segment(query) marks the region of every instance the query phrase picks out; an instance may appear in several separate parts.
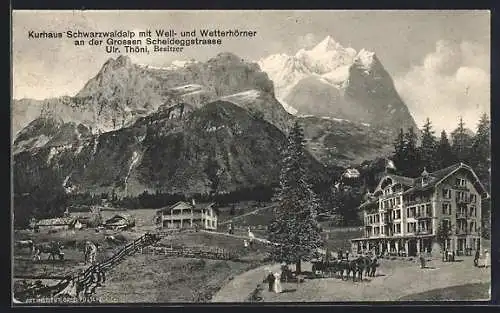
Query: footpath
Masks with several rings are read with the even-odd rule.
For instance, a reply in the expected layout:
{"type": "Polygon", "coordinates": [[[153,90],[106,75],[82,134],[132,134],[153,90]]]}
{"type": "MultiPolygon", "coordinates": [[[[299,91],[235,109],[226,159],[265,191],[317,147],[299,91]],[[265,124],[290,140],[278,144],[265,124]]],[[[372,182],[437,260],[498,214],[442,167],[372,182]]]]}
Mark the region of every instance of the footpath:
{"type": "Polygon", "coordinates": [[[273,264],[271,265],[261,266],[241,274],[237,276],[215,294],[211,301],[212,302],[246,302],[251,293],[252,293],[260,282],[261,284],[268,273],[268,270],[277,271],[280,269],[280,264],[273,264]]]}

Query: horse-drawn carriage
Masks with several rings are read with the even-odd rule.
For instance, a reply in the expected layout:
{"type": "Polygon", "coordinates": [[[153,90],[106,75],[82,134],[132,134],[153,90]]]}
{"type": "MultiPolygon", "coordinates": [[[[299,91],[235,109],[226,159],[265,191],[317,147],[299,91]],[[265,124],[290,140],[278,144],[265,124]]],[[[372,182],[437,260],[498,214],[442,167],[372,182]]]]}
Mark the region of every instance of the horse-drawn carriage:
{"type": "Polygon", "coordinates": [[[370,278],[375,276],[376,269],[379,265],[376,257],[372,258],[365,256],[359,256],[351,260],[345,259],[339,259],[335,258],[331,260],[316,260],[312,261],[312,268],[313,274],[322,277],[331,277],[334,275],[342,280],[349,279],[350,275],[352,274],[353,281],[356,281],[356,278],[363,279],[363,273],[370,278]]]}

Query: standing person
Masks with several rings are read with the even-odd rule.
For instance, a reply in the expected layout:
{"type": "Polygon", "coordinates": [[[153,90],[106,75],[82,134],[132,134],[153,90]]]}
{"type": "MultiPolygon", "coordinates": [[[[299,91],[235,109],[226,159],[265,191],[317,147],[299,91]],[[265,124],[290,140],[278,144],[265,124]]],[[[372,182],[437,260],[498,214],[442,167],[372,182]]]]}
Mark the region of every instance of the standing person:
{"type": "Polygon", "coordinates": [[[490,266],[490,255],[487,249],[485,250],[484,251],[484,267],[486,268],[490,266]]]}
{"type": "Polygon", "coordinates": [[[271,270],[269,270],[269,272],[266,278],[266,279],[268,283],[268,290],[269,292],[273,291],[274,282],[275,280],[275,276],[273,274],[271,270]]]}
{"type": "Polygon", "coordinates": [[[421,270],[422,269],[426,268],[425,267],[425,261],[426,263],[425,257],[423,252],[421,252],[420,255],[419,259],[420,259],[421,270]]]}
{"type": "Polygon", "coordinates": [[[275,273],[274,274],[274,292],[277,293],[281,293],[282,291],[281,283],[280,279],[281,277],[281,273],[277,272],[275,273]]]}
{"type": "Polygon", "coordinates": [[[474,260],[474,266],[477,267],[478,267],[478,262],[480,257],[480,253],[479,249],[476,249],[474,260]]]}
{"type": "Polygon", "coordinates": [[[348,262],[349,258],[349,253],[348,249],[345,253],[346,259],[348,262]]]}
{"type": "Polygon", "coordinates": [[[343,253],[342,249],[339,249],[338,254],[338,259],[341,259],[339,260],[343,259],[343,253]]]}

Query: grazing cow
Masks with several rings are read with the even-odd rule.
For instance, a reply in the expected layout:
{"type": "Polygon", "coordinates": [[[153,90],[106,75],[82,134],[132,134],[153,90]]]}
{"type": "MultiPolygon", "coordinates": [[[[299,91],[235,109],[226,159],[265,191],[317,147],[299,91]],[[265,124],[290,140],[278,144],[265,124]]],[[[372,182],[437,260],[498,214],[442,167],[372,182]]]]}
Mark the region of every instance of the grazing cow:
{"type": "Polygon", "coordinates": [[[56,261],[56,255],[58,256],[59,260],[63,260],[64,258],[64,254],[61,250],[65,247],[59,242],[54,242],[54,241],[48,244],[43,244],[35,245],[33,259],[33,261],[42,259],[41,258],[40,256],[42,253],[46,253],[50,256],[48,256],[48,260],[52,259],[56,261]]]}
{"type": "Polygon", "coordinates": [[[110,243],[115,244],[117,244],[121,242],[115,238],[115,237],[111,235],[107,235],[106,237],[105,235],[105,240],[110,243]]]}
{"type": "Polygon", "coordinates": [[[29,248],[32,253],[34,252],[34,250],[35,246],[33,241],[31,240],[20,240],[15,242],[16,247],[20,249],[27,248],[29,248]]]}
{"type": "Polygon", "coordinates": [[[251,231],[250,227],[248,227],[248,236],[250,239],[251,242],[254,238],[255,240],[255,235],[251,231]]]}
{"type": "Polygon", "coordinates": [[[86,241],[84,251],[84,256],[85,264],[90,263],[90,264],[94,264],[96,261],[96,257],[98,249],[97,245],[93,243],[90,241],[86,241]]]}

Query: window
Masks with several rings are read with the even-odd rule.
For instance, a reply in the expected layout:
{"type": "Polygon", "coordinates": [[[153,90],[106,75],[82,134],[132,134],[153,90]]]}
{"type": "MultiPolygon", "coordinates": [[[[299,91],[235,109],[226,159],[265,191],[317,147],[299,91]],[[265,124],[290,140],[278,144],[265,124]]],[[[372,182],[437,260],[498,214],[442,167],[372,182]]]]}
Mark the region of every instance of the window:
{"type": "Polygon", "coordinates": [[[431,204],[427,204],[426,206],[425,213],[426,211],[426,216],[431,217],[432,215],[432,208],[431,204]]]}
{"type": "Polygon", "coordinates": [[[397,210],[395,210],[395,219],[400,219],[401,217],[401,210],[399,209],[397,210]]]}
{"type": "Polygon", "coordinates": [[[412,207],[408,209],[408,217],[411,218],[415,217],[416,213],[416,207],[412,207]]]}
{"type": "Polygon", "coordinates": [[[465,192],[461,191],[460,192],[456,192],[456,201],[463,201],[465,200],[467,195],[466,194],[465,192]]]}
{"type": "Polygon", "coordinates": [[[452,198],[451,197],[451,190],[449,189],[443,188],[442,192],[443,194],[443,198],[448,199],[452,198]]]}
{"type": "Polygon", "coordinates": [[[401,200],[398,196],[396,199],[396,205],[400,205],[401,201],[401,200]]]}
{"type": "Polygon", "coordinates": [[[451,204],[449,203],[443,203],[442,206],[442,214],[445,215],[451,215],[451,204]]]}
{"type": "Polygon", "coordinates": [[[446,227],[451,228],[451,221],[449,220],[444,220],[444,223],[448,226],[446,227]]]}
{"type": "Polygon", "coordinates": [[[470,209],[470,216],[472,217],[476,217],[476,208],[473,206],[471,206],[470,209]]]}
{"type": "Polygon", "coordinates": [[[470,230],[469,228],[470,232],[475,232],[476,230],[475,223],[473,220],[470,224],[470,230]]]}
{"type": "Polygon", "coordinates": [[[407,223],[407,229],[409,233],[414,233],[416,230],[416,223],[414,222],[410,222],[412,223],[407,223]]]}
{"type": "Polygon", "coordinates": [[[395,229],[394,233],[401,233],[401,224],[395,224],[395,229]]]}
{"type": "Polygon", "coordinates": [[[476,201],[476,195],[474,194],[470,194],[470,203],[475,203],[476,201]]]}
{"type": "Polygon", "coordinates": [[[467,226],[466,221],[462,220],[458,220],[457,223],[457,229],[462,232],[466,231],[467,230],[467,226]]]}

